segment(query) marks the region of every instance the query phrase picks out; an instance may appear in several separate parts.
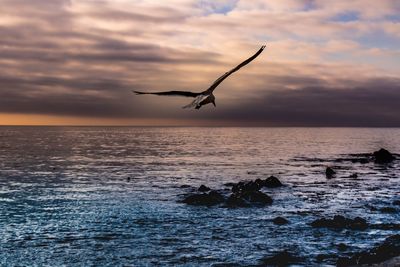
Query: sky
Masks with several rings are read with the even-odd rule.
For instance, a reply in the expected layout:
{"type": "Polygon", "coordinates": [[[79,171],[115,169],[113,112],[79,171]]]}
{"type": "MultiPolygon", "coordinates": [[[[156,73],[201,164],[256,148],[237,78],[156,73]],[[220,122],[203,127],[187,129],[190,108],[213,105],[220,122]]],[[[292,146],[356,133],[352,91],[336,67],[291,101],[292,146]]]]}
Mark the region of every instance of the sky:
{"type": "Polygon", "coordinates": [[[400,0],[223,0],[219,1],[201,0],[0,0],[0,125],[99,125],[206,126],[309,126],[400,127],[400,0]],[[228,78],[214,91],[217,107],[207,105],[198,110],[181,109],[193,99],[180,97],[140,96],[132,94],[131,90],[152,91],[184,90],[200,92],[208,88],[218,77],[256,52],[264,44],[268,45],[263,53],[250,64],[228,78]]]}

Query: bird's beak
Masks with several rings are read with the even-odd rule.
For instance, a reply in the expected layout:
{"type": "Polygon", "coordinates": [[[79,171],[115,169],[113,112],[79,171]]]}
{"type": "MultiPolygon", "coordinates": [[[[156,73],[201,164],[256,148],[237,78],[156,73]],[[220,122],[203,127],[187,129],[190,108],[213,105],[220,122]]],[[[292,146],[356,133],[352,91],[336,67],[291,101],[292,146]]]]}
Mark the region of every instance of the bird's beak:
{"type": "Polygon", "coordinates": [[[216,104],[215,101],[212,101],[213,104],[216,108],[216,104]]]}

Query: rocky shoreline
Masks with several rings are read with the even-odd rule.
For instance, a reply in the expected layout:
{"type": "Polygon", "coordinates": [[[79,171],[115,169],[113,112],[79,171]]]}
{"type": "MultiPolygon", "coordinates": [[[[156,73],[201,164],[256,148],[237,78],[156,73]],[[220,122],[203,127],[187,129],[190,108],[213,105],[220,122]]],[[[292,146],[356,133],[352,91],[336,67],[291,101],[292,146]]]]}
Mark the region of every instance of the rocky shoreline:
{"type": "MultiPolygon", "coordinates": [[[[265,179],[258,179],[225,184],[225,188],[214,190],[204,184],[189,193],[185,194],[179,202],[189,205],[198,206],[226,208],[261,208],[273,205],[274,199],[263,190],[266,189],[271,190],[286,186],[276,176],[271,176],[265,179]]],[[[345,257],[340,257],[336,255],[319,255],[316,262],[324,262],[325,258],[335,262],[337,266],[352,266],[366,264],[376,264],[384,262],[396,257],[400,256],[400,235],[388,236],[382,243],[377,244],[372,248],[354,253],[345,257]]],[[[350,218],[340,214],[338,214],[330,218],[315,218],[309,225],[313,228],[322,228],[336,230],[364,231],[368,229],[385,230],[400,230],[400,224],[395,222],[393,223],[371,223],[361,217],[350,218]]],[[[372,153],[356,154],[352,154],[347,157],[333,160],[339,162],[348,161],[361,164],[372,163],[385,166],[400,158],[400,154],[394,154],[385,149],[381,149],[372,153]]],[[[301,264],[304,260],[303,258],[293,254],[289,251],[282,251],[273,256],[262,259],[260,265],[265,266],[275,265],[282,266],[294,264],[301,264]]],[[[378,208],[371,206],[365,209],[378,211],[384,213],[397,213],[400,200],[394,200],[392,205],[382,208],[378,208]]],[[[327,180],[336,178],[341,172],[328,165],[325,171],[325,175],[327,180]]],[[[277,217],[271,221],[278,226],[290,223],[285,217],[277,217]]],[[[348,245],[341,243],[339,250],[345,251],[348,245]]],[[[353,173],[347,178],[358,179],[357,173],[353,173]]]]}

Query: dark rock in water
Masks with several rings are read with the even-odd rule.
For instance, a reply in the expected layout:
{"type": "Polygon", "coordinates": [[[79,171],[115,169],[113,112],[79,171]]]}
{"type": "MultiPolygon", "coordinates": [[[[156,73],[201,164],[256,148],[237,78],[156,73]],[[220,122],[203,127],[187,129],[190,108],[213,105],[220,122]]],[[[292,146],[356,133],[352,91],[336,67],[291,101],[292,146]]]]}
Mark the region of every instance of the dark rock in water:
{"type": "Polygon", "coordinates": [[[357,265],[357,263],[355,259],[345,257],[341,257],[337,259],[336,266],[338,267],[353,266],[357,265]]]}
{"type": "Polygon", "coordinates": [[[273,200],[266,194],[260,191],[262,187],[263,180],[259,179],[255,181],[250,181],[244,182],[232,183],[232,187],[231,191],[233,192],[227,199],[219,192],[211,190],[211,189],[204,185],[202,185],[197,189],[203,194],[196,194],[187,196],[182,202],[191,205],[198,205],[211,206],[221,204],[226,204],[223,206],[231,208],[242,207],[263,206],[267,205],[272,204],[273,200]]]}
{"type": "Polygon", "coordinates": [[[258,183],[254,181],[249,181],[247,182],[240,182],[236,184],[232,187],[232,192],[235,193],[249,192],[253,191],[257,191],[261,189],[261,185],[258,183]]]}
{"type": "Polygon", "coordinates": [[[274,188],[283,186],[283,185],[278,178],[274,176],[271,176],[269,177],[265,180],[263,181],[262,186],[269,188],[274,188]]]}
{"type": "Polygon", "coordinates": [[[262,266],[287,266],[292,264],[296,264],[300,263],[304,261],[304,259],[296,256],[285,250],[285,251],[280,252],[275,255],[271,257],[264,258],[262,261],[262,266]]]}
{"type": "Polygon", "coordinates": [[[395,202],[394,200],[392,204],[395,205],[400,205],[400,200],[395,200],[395,202]]]}
{"type": "Polygon", "coordinates": [[[201,185],[198,189],[199,192],[207,192],[211,190],[210,188],[204,185],[201,185]]]}
{"type": "Polygon", "coordinates": [[[181,185],[180,188],[190,188],[192,186],[188,185],[181,185]]]}
{"type": "Polygon", "coordinates": [[[191,195],[185,198],[182,202],[191,205],[210,206],[217,205],[223,203],[225,200],[223,196],[223,195],[216,191],[210,191],[209,193],[197,194],[191,195]]]}
{"type": "Polygon", "coordinates": [[[396,213],[397,211],[397,209],[393,207],[382,207],[384,208],[380,208],[379,211],[383,213],[396,213]]]}
{"type": "Polygon", "coordinates": [[[271,197],[270,197],[266,194],[258,190],[254,190],[256,191],[241,191],[234,193],[231,194],[228,198],[226,202],[226,206],[231,208],[240,207],[262,206],[268,205],[272,204],[273,201],[271,197]]]}
{"type": "Polygon", "coordinates": [[[317,263],[318,262],[322,262],[328,259],[336,258],[335,256],[327,254],[318,254],[316,258],[317,263]]]}
{"type": "Polygon", "coordinates": [[[258,178],[258,180],[257,178],[254,182],[260,187],[258,188],[262,188],[264,185],[264,181],[258,178]]]}
{"type": "Polygon", "coordinates": [[[242,182],[237,182],[239,183],[233,184],[231,191],[234,193],[238,193],[244,190],[244,184],[246,183],[242,182]]]}
{"type": "Polygon", "coordinates": [[[337,266],[346,266],[361,265],[365,264],[366,265],[371,264],[380,263],[392,258],[400,255],[400,235],[394,235],[386,238],[384,242],[367,251],[359,252],[350,257],[345,257],[337,259],[337,266]]]}
{"type": "Polygon", "coordinates": [[[246,201],[235,194],[231,194],[228,198],[225,203],[227,207],[233,208],[242,207],[250,207],[250,204],[246,201]]]}
{"type": "Polygon", "coordinates": [[[237,183],[232,186],[232,191],[233,193],[237,193],[255,191],[259,191],[262,187],[273,188],[283,186],[283,185],[279,180],[279,179],[273,176],[271,176],[264,180],[260,179],[257,179],[254,181],[241,182],[237,183]]]}
{"type": "Polygon", "coordinates": [[[387,230],[400,230],[400,224],[394,223],[381,223],[379,224],[372,224],[371,223],[370,228],[374,229],[387,230]]]}
{"type": "Polygon", "coordinates": [[[339,243],[341,244],[338,244],[338,250],[341,251],[345,251],[349,248],[348,247],[346,244],[342,243],[339,243]]]}
{"type": "Polygon", "coordinates": [[[358,174],[356,173],[354,173],[350,175],[349,178],[358,178],[358,174]]]}
{"type": "Polygon", "coordinates": [[[271,197],[270,197],[266,194],[260,191],[245,191],[241,196],[243,199],[253,204],[268,205],[272,204],[273,201],[271,197]]]}
{"type": "Polygon", "coordinates": [[[288,223],[290,222],[286,219],[282,217],[277,217],[272,220],[274,224],[279,225],[283,225],[288,223]]]}
{"type": "Polygon", "coordinates": [[[363,230],[367,229],[369,225],[368,224],[365,219],[359,217],[353,218],[355,219],[345,218],[346,217],[340,215],[336,215],[333,219],[328,219],[324,218],[315,220],[311,224],[311,226],[316,228],[320,228],[324,227],[329,228],[344,229],[363,230]]]}
{"type": "Polygon", "coordinates": [[[326,178],[330,179],[333,178],[336,173],[331,167],[327,167],[325,172],[326,176],[326,178]]]}
{"type": "Polygon", "coordinates": [[[388,150],[382,148],[378,151],[375,151],[373,154],[374,159],[375,163],[382,163],[380,164],[388,163],[392,162],[395,158],[388,150]]]}

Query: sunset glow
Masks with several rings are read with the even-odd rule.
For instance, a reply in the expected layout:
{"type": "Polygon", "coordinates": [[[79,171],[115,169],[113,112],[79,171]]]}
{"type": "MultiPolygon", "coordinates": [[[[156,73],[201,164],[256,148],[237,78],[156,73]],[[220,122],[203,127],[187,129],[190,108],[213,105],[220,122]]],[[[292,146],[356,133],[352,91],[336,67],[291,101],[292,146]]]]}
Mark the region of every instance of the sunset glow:
{"type": "Polygon", "coordinates": [[[239,0],[207,1],[179,0],[167,1],[145,0],[56,0],[52,1],[30,0],[3,0],[0,9],[0,69],[0,125],[72,125],[231,125],[344,126],[400,126],[400,62],[400,2],[391,0],[374,1],[270,0],[243,1],[239,0]],[[136,97],[130,90],[154,91],[171,90],[203,91],[222,74],[255,52],[263,43],[268,43],[265,52],[253,63],[230,77],[215,92],[218,107],[208,106],[198,112],[180,109],[190,100],[182,98],[136,97]]]}

